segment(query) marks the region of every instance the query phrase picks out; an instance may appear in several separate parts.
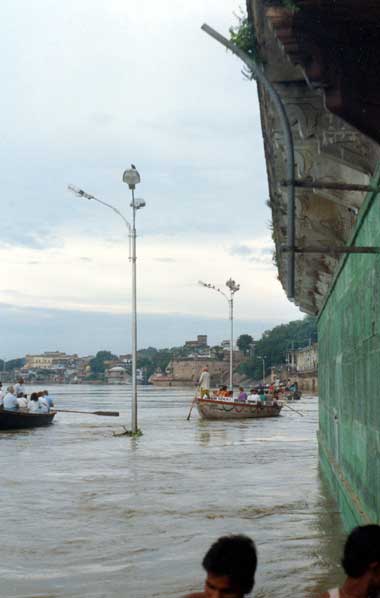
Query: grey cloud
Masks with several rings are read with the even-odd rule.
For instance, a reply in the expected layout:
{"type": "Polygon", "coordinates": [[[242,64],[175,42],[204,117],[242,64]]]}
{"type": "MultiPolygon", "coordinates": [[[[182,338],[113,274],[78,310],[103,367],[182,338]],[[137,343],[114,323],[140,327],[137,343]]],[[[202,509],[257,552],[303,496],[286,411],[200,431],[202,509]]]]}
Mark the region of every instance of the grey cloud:
{"type": "Polygon", "coordinates": [[[235,245],[231,247],[229,251],[230,255],[232,255],[245,256],[243,257],[249,256],[253,254],[255,250],[245,245],[235,245]]]}

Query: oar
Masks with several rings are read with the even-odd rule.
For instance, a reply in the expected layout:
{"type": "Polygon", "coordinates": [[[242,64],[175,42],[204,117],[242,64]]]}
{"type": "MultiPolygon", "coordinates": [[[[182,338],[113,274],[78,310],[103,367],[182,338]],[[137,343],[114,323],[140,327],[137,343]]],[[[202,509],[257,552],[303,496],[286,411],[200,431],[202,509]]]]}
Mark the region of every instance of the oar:
{"type": "Polygon", "coordinates": [[[90,414],[100,416],[108,416],[117,417],[119,416],[119,412],[115,411],[92,411],[94,412],[86,411],[73,410],[63,409],[54,409],[54,411],[61,412],[75,413],[84,414],[90,414]]]}
{"type": "Polygon", "coordinates": [[[302,416],[304,416],[304,414],[293,408],[286,404],[283,405],[283,406],[288,408],[293,411],[302,416]]]}
{"type": "Polygon", "coordinates": [[[198,395],[196,395],[193,400],[187,417],[186,420],[189,421],[190,419],[192,410],[196,402],[197,396],[198,395]]]}

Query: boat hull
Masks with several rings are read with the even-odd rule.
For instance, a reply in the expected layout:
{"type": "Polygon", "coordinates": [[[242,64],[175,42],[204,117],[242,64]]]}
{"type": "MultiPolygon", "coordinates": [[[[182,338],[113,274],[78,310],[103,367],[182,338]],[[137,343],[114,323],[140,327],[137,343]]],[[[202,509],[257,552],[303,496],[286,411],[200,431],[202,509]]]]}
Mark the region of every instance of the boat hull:
{"type": "Polygon", "coordinates": [[[51,424],[56,414],[55,410],[49,413],[37,413],[17,412],[4,410],[0,410],[0,430],[22,429],[46,426],[51,424]]]}
{"type": "Polygon", "coordinates": [[[276,417],[280,415],[282,407],[281,405],[269,405],[246,403],[234,401],[226,401],[211,399],[204,399],[198,398],[196,401],[198,412],[201,418],[211,420],[227,420],[234,419],[259,418],[276,417]]]}

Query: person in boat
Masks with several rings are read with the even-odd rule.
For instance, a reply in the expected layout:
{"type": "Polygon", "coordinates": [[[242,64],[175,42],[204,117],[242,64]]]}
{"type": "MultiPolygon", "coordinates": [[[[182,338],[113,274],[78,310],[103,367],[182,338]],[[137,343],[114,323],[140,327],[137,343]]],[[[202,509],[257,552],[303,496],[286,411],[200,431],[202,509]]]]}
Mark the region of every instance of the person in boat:
{"type": "Polygon", "coordinates": [[[341,587],[332,589],[324,593],[321,598],[361,598],[378,596],[380,591],[380,526],[373,524],[355,527],[348,536],[344,548],[342,562],[342,566],[347,577],[341,587]]]}
{"type": "Polygon", "coordinates": [[[12,411],[18,411],[19,408],[16,395],[15,394],[15,390],[13,386],[9,386],[7,389],[7,392],[4,398],[3,403],[3,407],[5,410],[12,411]]]}
{"type": "Polygon", "coordinates": [[[54,407],[54,401],[52,397],[50,396],[48,391],[46,390],[43,391],[43,396],[47,404],[48,404],[49,410],[54,407]]]}
{"type": "Polygon", "coordinates": [[[29,406],[29,402],[26,396],[19,396],[21,397],[17,397],[17,401],[18,405],[20,411],[27,411],[29,406]]]}
{"type": "Polygon", "coordinates": [[[210,548],[203,559],[202,564],[206,572],[206,578],[203,592],[194,593],[186,596],[185,598],[242,598],[250,594],[254,586],[257,563],[257,552],[253,540],[246,536],[242,535],[232,535],[219,538],[210,548]]]}
{"type": "Polygon", "coordinates": [[[0,408],[4,407],[3,406],[3,402],[5,395],[5,391],[4,393],[2,382],[0,382],[0,408]]]}
{"type": "Polygon", "coordinates": [[[245,392],[243,387],[241,385],[239,388],[239,394],[237,399],[239,402],[243,402],[247,401],[247,397],[248,397],[247,393],[245,392]]]}
{"type": "Polygon", "coordinates": [[[256,389],[251,389],[247,399],[247,401],[253,403],[257,403],[258,398],[258,394],[256,389]]]}
{"type": "Polygon", "coordinates": [[[14,386],[14,391],[17,398],[26,397],[24,382],[24,380],[21,376],[17,381],[17,382],[14,386]]]}
{"type": "Polygon", "coordinates": [[[30,396],[29,407],[29,411],[32,413],[48,413],[49,409],[47,404],[43,397],[41,396],[41,392],[37,393],[38,392],[33,392],[30,396]]]}
{"type": "Polygon", "coordinates": [[[229,396],[228,392],[227,387],[226,385],[222,385],[220,388],[219,393],[219,397],[222,398],[227,398],[229,396]]]}
{"type": "Polygon", "coordinates": [[[201,397],[202,399],[205,395],[208,399],[210,396],[210,376],[208,368],[208,366],[205,366],[202,370],[199,380],[199,384],[201,397]]]}

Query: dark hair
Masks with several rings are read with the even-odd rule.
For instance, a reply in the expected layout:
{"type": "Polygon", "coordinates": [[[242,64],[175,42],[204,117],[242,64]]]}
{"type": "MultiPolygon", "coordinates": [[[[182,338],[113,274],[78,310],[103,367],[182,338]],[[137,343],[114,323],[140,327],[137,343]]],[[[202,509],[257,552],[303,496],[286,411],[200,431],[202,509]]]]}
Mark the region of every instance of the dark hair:
{"type": "Polygon", "coordinates": [[[380,525],[371,524],[370,525],[360,526],[353,529],[346,540],[342,561],[342,565],[345,572],[349,577],[358,578],[365,574],[371,563],[380,562],[380,525]]]}
{"type": "Polygon", "coordinates": [[[250,593],[254,585],[254,580],[257,563],[257,554],[255,544],[249,537],[242,535],[232,535],[219,538],[210,548],[203,559],[202,565],[207,572],[219,576],[228,576],[233,584],[239,588],[245,594],[250,593]]]}
{"type": "Polygon", "coordinates": [[[38,399],[38,394],[36,392],[32,392],[34,393],[31,393],[30,398],[30,400],[35,401],[39,400],[38,399]]]}

